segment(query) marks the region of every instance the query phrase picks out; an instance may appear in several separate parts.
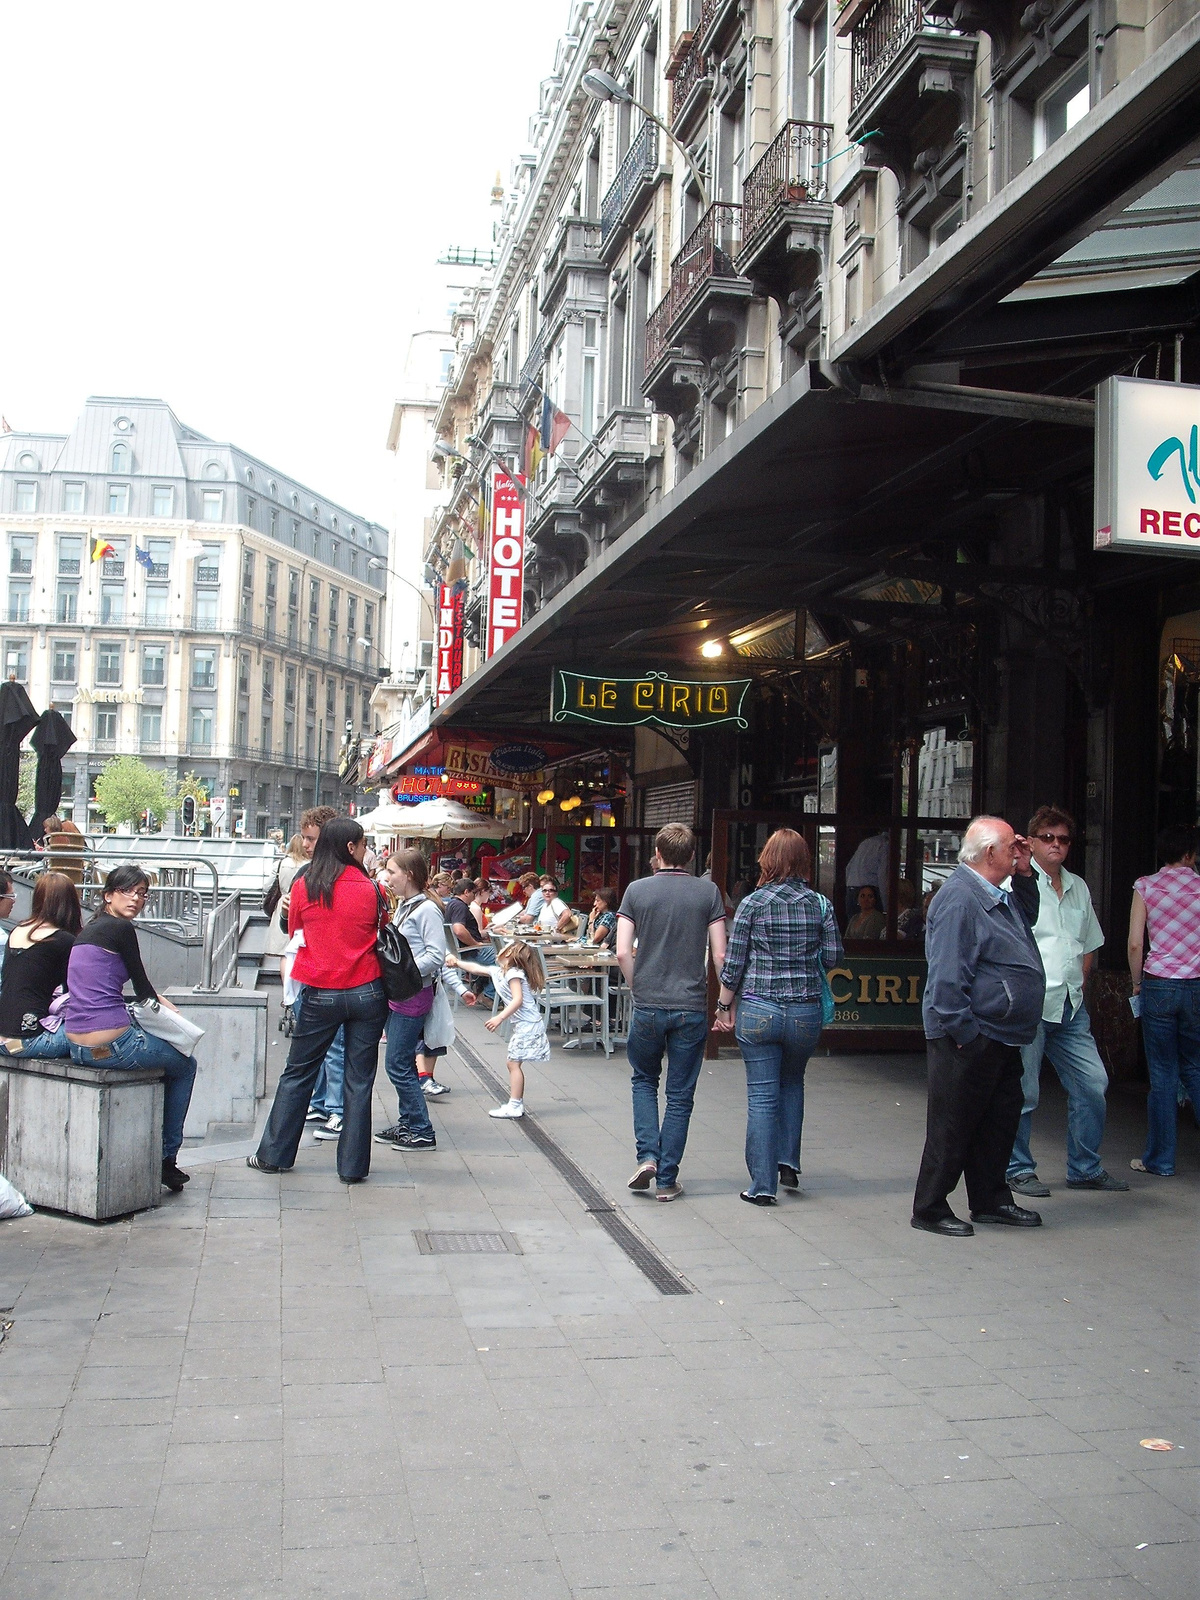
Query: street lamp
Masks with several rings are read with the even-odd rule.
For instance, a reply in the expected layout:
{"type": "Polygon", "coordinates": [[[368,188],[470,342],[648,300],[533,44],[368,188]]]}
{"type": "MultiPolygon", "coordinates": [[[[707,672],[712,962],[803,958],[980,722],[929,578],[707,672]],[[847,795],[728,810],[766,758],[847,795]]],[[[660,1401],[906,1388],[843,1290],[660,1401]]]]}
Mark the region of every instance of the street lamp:
{"type": "Polygon", "coordinates": [[[614,101],[631,105],[662,131],[682,156],[696,184],[703,210],[707,211],[712,203],[703,172],[687,147],[675,137],[669,126],[649,108],[635,98],[632,93],[611,74],[599,69],[592,69],[583,74],[581,82],[586,93],[599,102],[614,101]]]}

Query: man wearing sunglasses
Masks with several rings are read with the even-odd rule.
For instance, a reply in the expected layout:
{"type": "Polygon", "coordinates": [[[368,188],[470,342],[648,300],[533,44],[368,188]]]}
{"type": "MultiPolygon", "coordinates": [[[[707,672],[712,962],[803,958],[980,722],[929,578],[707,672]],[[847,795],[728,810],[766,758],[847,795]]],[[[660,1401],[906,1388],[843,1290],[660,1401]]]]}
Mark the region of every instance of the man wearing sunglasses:
{"type": "Polygon", "coordinates": [[[1107,1075],[1091,1033],[1089,1016],[1083,1001],[1084,986],[1104,940],[1085,881],[1064,869],[1075,831],[1072,817],[1059,807],[1043,806],[1035,812],[1028,829],[1034,874],[1039,893],[1039,912],[1033,931],[1046,973],[1046,990],[1042,1021],[1032,1042],[1022,1047],[1023,1079],[1023,1110],[1007,1173],[1009,1188],[1026,1197],[1046,1197],[1051,1191],[1038,1177],[1029,1142],[1032,1116],[1039,1103],[1039,1082],[1044,1055],[1050,1059],[1067,1094],[1067,1186],[1076,1190],[1125,1191],[1130,1185],[1108,1174],[1100,1162],[1099,1149],[1105,1127],[1107,1075]]]}

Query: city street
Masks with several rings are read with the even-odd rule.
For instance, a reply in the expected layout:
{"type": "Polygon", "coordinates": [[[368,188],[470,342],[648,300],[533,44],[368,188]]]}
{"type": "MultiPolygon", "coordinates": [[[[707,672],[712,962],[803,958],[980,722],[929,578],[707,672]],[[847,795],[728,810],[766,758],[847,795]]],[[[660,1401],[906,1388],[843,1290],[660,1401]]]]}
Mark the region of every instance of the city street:
{"type": "MultiPolygon", "coordinates": [[[[42,1214],[2,1225],[4,1340],[0,1348],[4,1595],[12,1600],[307,1596],[433,1600],[630,1596],[1007,1600],[1184,1600],[1196,1593],[1200,1435],[1195,1416],[1195,1233],[1200,1137],[1186,1125],[1174,1182],[1129,1174],[1144,1122],[1136,1092],[1115,1096],[1105,1153],[1110,1169],[1134,1180],[1130,1194],[1068,1193],[1062,1185],[1063,1098],[1047,1083],[1034,1141],[1053,1189],[1040,1233],[990,1229],[962,1242],[912,1232],[908,1213],[924,1123],[923,1061],[913,1056],[817,1058],[810,1065],[802,1195],[761,1210],[739,1203],[745,1086],[736,1057],[705,1064],[678,1203],[663,1206],[624,1188],[633,1164],[626,1061],[556,1048],[550,1066],[531,1071],[527,1099],[538,1128],[493,1121],[478,1063],[502,1073],[503,1047],[460,1012],[464,1049],[444,1066],[451,1093],[433,1107],[439,1150],[406,1156],[376,1145],[370,1182],[349,1190],[336,1182],[333,1145],[305,1143],[295,1171],[281,1178],[248,1171],[242,1144],[181,1153],[193,1181],[154,1212],[102,1227],[42,1214]],[[424,1254],[422,1231],[490,1234],[497,1254],[424,1254]],[[676,1293],[663,1294],[621,1246],[623,1215],[653,1247],[644,1260],[676,1293]]],[[[377,1119],[395,1110],[381,1070],[377,1119]]]]}

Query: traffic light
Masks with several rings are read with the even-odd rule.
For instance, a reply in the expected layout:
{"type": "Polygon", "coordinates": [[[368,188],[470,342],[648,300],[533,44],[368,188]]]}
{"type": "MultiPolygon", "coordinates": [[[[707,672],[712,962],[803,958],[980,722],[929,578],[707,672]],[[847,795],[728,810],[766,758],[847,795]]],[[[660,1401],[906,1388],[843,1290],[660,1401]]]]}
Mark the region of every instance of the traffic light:
{"type": "Polygon", "coordinates": [[[193,795],[188,795],[183,798],[181,807],[183,824],[186,829],[195,826],[196,814],[196,801],[193,795]]]}

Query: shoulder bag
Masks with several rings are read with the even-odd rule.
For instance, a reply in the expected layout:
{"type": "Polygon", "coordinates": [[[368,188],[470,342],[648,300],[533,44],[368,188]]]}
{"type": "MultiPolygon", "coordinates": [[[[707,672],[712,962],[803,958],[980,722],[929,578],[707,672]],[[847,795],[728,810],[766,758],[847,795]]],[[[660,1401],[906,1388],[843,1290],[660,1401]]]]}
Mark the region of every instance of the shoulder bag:
{"type": "Polygon", "coordinates": [[[274,915],[282,897],[282,892],[279,880],[279,872],[277,867],[277,872],[268,888],[264,892],[262,900],[262,910],[269,920],[274,915]]]}
{"type": "MultiPolygon", "coordinates": [[[[828,1027],[835,1020],[836,1006],[826,970],[818,954],[818,965],[821,993],[821,1019],[823,1028],[828,1027]]],[[[822,894],[815,892],[820,907],[822,920],[832,909],[830,902],[822,894]]]]}
{"type": "Polygon", "coordinates": [[[415,900],[403,909],[398,921],[387,921],[387,903],[376,885],[380,917],[376,946],[383,984],[389,1001],[401,1003],[414,997],[425,983],[409,943],[402,930],[402,924],[421,901],[415,900]]]}

